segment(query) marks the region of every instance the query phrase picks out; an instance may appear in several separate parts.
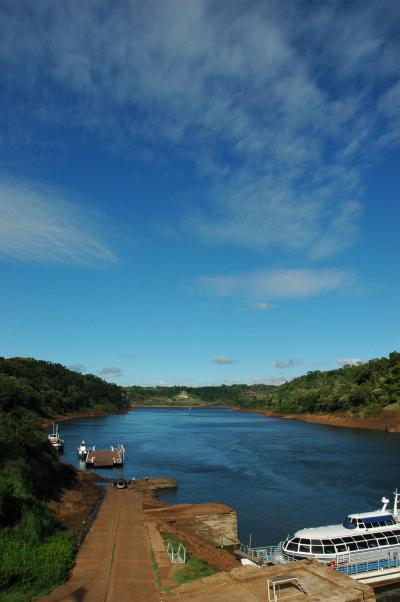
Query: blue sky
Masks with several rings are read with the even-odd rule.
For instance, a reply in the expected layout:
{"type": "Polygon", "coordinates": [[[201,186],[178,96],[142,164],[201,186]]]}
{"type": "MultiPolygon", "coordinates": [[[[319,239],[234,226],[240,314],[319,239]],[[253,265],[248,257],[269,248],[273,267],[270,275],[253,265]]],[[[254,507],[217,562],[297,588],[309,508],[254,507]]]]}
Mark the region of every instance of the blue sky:
{"type": "Polygon", "coordinates": [[[186,0],[60,2],[45,0],[15,2],[4,0],[0,7],[0,333],[1,355],[43,358],[123,384],[165,384],[278,383],[316,368],[323,370],[386,355],[399,347],[399,273],[400,5],[392,0],[339,2],[186,0]]]}

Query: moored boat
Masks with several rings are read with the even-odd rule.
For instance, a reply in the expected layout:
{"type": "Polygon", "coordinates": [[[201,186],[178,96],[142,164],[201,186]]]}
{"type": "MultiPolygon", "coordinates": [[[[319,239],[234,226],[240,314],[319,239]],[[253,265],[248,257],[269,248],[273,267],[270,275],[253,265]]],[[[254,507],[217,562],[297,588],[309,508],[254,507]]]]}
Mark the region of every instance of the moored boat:
{"type": "Polygon", "coordinates": [[[383,505],[381,509],[368,512],[349,514],[342,524],[299,530],[276,547],[256,548],[243,547],[248,554],[276,564],[283,564],[307,558],[319,561],[342,573],[375,587],[400,581],[400,526],[399,503],[400,492],[395,490],[393,508],[388,507],[389,501],[386,497],[382,498],[383,505]]]}
{"type": "Polygon", "coordinates": [[[81,442],[77,450],[78,459],[84,461],[86,458],[89,449],[85,443],[85,441],[81,441],[81,442]]]}
{"type": "Polygon", "coordinates": [[[64,441],[60,436],[58,430],[58,423],[56,426],[54,422],[53,423],[53,432],[49,434],[48,435],[48,440],[49,442],[52,446],[54,448],[58,451],[62,451],[64,447],[64,441]]]}

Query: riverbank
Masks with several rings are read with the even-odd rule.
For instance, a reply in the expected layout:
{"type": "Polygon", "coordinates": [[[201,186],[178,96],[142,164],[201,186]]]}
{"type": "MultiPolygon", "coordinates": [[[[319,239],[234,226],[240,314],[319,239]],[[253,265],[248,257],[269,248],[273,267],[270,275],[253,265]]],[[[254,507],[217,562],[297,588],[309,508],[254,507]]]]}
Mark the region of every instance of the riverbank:
{"type": "Polygon", "coordinates": [[[383,413],[377,416],[372,416],[363,418],[355,415],[319,414],[314,414],[276,413],[268,410],[260,409],[246,409],[238,407],[233,407],[234,411],[241,411],[261,414],[270,417],[288,420],[299,420],[305,422],[345,428],[351,428],[387,431],[391,433],[400,433],[400,413],[383,413]]]}
{"type": "Polygon", "coordinates": [[[44,429],[50,426],[53,422],[57,423],[69,420],[85,418],[96,417],[104,417],[114,415],[122,415],[134,410],[137,406],[132,405],[122,409],[109,410],[101,409],[102,408],[96,409],[73,412],[66,414],[60,414],[52,417],[40,419],[40,426],[44,429]]]}
{"type": "Polygon", "coordinates": [[[400,411],[396,412],[385,412],[379,415],[366,417],[362,417],[354,415],[342,414],[280,413],[260,408],[245,408],[238,406],[208,404],[184,405],[162,404],[153,405],[147,404],[140,405],[136,403],[131,406],[129,410],[144,408],[165,409],[178,409],[187,410],[193,408],[200,409],[204,408],[209,409],[226,409],[241,412],[261,414],[270,417],[288,420],[298,420],[311,423],[346,428],[352,428],[376,430],[387,431],[393,433],[400,433],[400,411]]]}

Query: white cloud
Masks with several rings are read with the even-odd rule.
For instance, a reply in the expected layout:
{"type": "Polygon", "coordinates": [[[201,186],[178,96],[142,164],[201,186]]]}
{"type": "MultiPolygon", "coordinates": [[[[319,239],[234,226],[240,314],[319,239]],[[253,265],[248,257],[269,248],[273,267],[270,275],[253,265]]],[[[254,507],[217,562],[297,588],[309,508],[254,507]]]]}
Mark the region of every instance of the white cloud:
{"type": "Polygon", "coordinates": [[[350,287],[354,282],[355,276],[349,272],[330,269],[321,270],[301,269],[267,269],[259,271],[226,276],[222,275],[202,277],[198,281],[200,288],[218,296],[253,298],[263,296],[275,299],[306,298],[320,295],[328,292],[344,290],[350,287]]]}
{"type": "Polygon", "coordinates": [[[3,111],[3,120],[10,144],[14,138],[30,141],[30,132],[18,132],[18,122],[27,127],[26,102],[37,123],[78,126],[98,136],[109,147],[142,157],[171,156],[190,158],[215,184],[208,200],[210,204],[187,216],[186,227],[211,244],[231,244],[258,248],[273,247],[319,259],[350,247],[356,241],[360,214],[361,182],[365,160],[374,160],[381,148],[399,142],[399,124],[397,106],[399,73],[398,8],[391,0],[356,2],[292,3],[289,11],[283,2],[217,2],[210,0],[143,2],[132,0],[111,4],[104,0],[73,4],[40,0],[28,12],[20,2],[10,3],[0,13],[0,66],[5,93],[19,100],[3,111]]]}
{"type": "Polygon", "coordinates": [[[364,363],[364,361],[360,359],[356,358],[343,358],[337,360],[337,364],[342,367],[347,365],[352,366],[358,366],[364,363]]]}
{"type": "Polygon", "coordinates": [[[293,366],[294,364],[294,360],[292,359],[290,359],[286,361],[277,360],[272,363],[272,365],[273,367],[278,369],[289,368],[293,366]]]}
{"type": "Polygon", "coordinates": [[[265,311],[276,307],[276,305],[270,303],[264,302],[257,302],[250,305],[251,308],[256,310],[259,311],[265,311]]]}
{"type": "Polygon", "coordinates": [[[108,377],[109,376],[118,377],[122,375],[123,373],[121,369],[117,367],[105,367],[98,373],[102,376],[108,377]]]}
{"type": "Polygon", "coordinates": [[[237,362],[238,361],[231,358],[228,356],[217,356],[212,359],[212,362],[218,365],[229,365],[237,362]]]}
{"type": "Polygon", "coordinates": [[[77,205],[67,201],[57,191],[25,183],[0,180],[0,259],[27,262],[39,262],[90,265],[95,263],[115,261],[116,257],[101,241],[96,231],[98,226],[94,217],[77,205]]]}
{"type": "Polygon", "coordinates": [[[86,366],[82,364],[72,364],[74,365],[69,365],[68,368],[69,369],[75,372],[82,373],[86,371],[86,366]]]}

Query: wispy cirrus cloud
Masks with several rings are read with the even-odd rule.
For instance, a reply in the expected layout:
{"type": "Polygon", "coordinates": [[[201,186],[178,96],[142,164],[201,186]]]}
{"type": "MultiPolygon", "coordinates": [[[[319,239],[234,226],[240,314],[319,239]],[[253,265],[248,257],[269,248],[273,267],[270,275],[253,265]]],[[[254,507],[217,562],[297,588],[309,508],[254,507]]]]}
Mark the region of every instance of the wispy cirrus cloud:
{"type": "Polygon", "coordinates": [[[356,279],[355,275],[346,271],[327,269],[266,269],[258,271],[238,274],[234,275],[206,276],[198,279],[198,286],[205,291],[223,297],[233,297],[256,298],[262,296],[273,299],[289,299],[313,297],[330,292],[349,289],[354,283],[356,279]]]}
{"type": "MultiPolygon", "coordinates": [[[[283,2],[218,2],[210,0],[147,2],[132,0],[116,4],[106,0],[70,4],[41,0],[28,9],[20,3],[7,2],[7,10],[0,11],[0,64],[4,94],[26,99],[37,124],[80,127],[111,147],[143,158],[170,155],[191,160],[210,180],[204,203],[186,215],[185,228],[209,244],[226,244],[258,249],[274,248],[318,260],[348,248],[357,240],[362,204],[362,182],[365,166],[375,159],[383,148],[399,143],[400,130],[397,106],[400,76],[398,24],[398,7],[391,0],[318,3],[292,2],[289,12],[283,2]]],[[[17,101],[2,110],[3,127],[10,145],[15,136],[28,145],[30,140],[25,102],[17,101]],[[21,123],[24,130],[19,137],[16,131],[21,123]]]]}
{"type": "Polygon", "coordinates": [[[0,181],[0,259],[24,262],[54,263],[86,265],[115,262],[116,256],[102,241],[98,231],[97,218],[78,205],[68,201],[58,191],[20,181],[0,181]]]}

